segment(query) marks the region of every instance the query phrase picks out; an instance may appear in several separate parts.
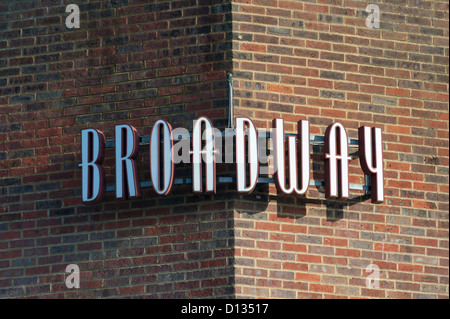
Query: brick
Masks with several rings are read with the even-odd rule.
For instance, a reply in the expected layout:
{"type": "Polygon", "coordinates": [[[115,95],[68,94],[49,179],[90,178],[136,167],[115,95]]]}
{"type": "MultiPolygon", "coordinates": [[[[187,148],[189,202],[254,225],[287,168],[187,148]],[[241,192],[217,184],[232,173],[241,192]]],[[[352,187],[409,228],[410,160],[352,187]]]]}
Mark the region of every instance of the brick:
{"type": "MultiPolygon", "coordinates": [[[[29,297],[182,298],[202,297],[233,298],[448,298],[448,102],[448,41],[445,37],[448,18],[446,3],[422,2],[420,9],[414,1],[395,0],[382,8],[382,29],[365,28],[365,5],[356,1],[309,2],[260,0],[235,2],[186,0],[139,4],[124,0],[113,0],[80,4],[81,13],[90,20],[90,31],[64,29],[59,1],[14,3],[0,5],[0,12],[8,12],[0,24],[0,87],[0,234],[0,274],[1,296],[13,298],[29,297]],[[235,115],[251,117],[257,128],[269,128],[272,117],[284,118],[286,131],[295,132],[298,119],[310,120],[312,134],[322,136],[326,127],[336,121],[343,123],[351,139],[357,138],[356,128],[365,125],[382,128],[386,202],[372,205],[362,191],[351,191],[351,199],[331,202],[323,197],[323,187],[310,187],[306,196],[279,196],[273,184],[256,190],[261,199],[255,200],[255,194],[234,197],[234,186],[218,184],[219,190],[215,195],[193,196],[188,185],[177,185],[169,196],[158,197],[148,188],[143,188],[143,199],[118,202],[109,191],[102,203],[86,206],[80,200],[81,171],[77,168],[81,128],[96,127],[112,140],[115,123],[132,123],[143,137],[159,116],[175,126],[192,128],[192,120],[206,114],[216,125],[225,127],[228,103],[226,73],[233,72],[235,115]],[[64,263],[80,263],[86,285],[77,291],[66,291],[63,282],[64,263]],[[391,280],[383,280],[380,289],[366,289],[364,268],[373,260],[391,280]]],[[[323,180],[322,147],[312,146],[312,180],[323,180]]],[[[108,185],[114,185],[113,149],[107,148],[104,166],[108,185]]],[[[148,146],[142,146],[137,159],[143,181],[148,178],[148,146]]],[[[357,158],[350,165],[350,183],[364,184],[357,158]]],[[[189,165],[177,168],[177,178],[191,175],[189,165]]],[[[218,165],[217,174],[223,174],[229,167],[218,165]]]]}

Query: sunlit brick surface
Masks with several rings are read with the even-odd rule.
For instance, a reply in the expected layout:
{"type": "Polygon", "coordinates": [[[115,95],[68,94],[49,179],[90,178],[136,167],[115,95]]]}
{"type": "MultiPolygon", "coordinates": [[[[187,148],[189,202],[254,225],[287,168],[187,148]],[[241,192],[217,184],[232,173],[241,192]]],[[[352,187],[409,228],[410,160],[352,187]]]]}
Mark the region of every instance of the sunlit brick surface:
{"type": "MultiPolygon", "coordinates": [[[[448,298],[449,212],[448,1],[385,0],[381,1],[315,0],[186,0],[178,1],[132,0],[76,1],[80,9],[80,29],[70,29],[65,26],[67,0],[10,1],[0,0],[0,298],[98,298],[102,297],[163,298],[448,298]],[[80,131],[86,128],[98,128],[112,141],[116,124],[132,124],[141,136],[148,136],[157,118],[165,119],[174,127],[192,128],[192,120],[206,115],[217,129],[226,127],[228,120],[227,72],[233,74],[234,116],[251,118],[257,128],[270,128],[273,118],[283,118],[286,132],[296,133],[298,120],[309,119],[311,134],[323,136],[328,125],[340,121],[351,139],[357,139],[358,128],[363,125],[381,127],[383,136],[385,203],[373,205],[364,191],[350,190],[350,200],[326,200],[323,186],[311,186],[305,196],[281,196],[273,184],[259,184],[251,195],[238,196],[234,184],[217,184],[217,195],[193,195],[191,185],[176,185],[169,196],[157,196],[151,188],[143,188],[142,200],[118,201],[110,191],[101,203],[87,206],[81,202],[80,131]],[[66,265],[77,264],[81,272],[80,289],[68,289],[65,284],[66,265]],[[372,2],[380,7],[380,29],[367,28],[365,7],[372,2]],[[380,267],[379,288],[368,288],[366,267],[371,264],[380,267]]],[[[323,146],[314,144],[311,149],[311,180],[323,181],[323,146]]],[[[365,182],[356,150],[351,148],[350,183],[361,185],[365,182]]],[[[142,145],[137,159],[141,181],[149,180],[149,145],[142,145]]],[[[105,160],[106,185],[114,185],[114,148],[107,148],[105,160]]],[[[176,177],[191,177],[191,164],[176,165],[176,177]]],[[[218,175],[234,175],[234,164],[219,164],[218,175]]]]}

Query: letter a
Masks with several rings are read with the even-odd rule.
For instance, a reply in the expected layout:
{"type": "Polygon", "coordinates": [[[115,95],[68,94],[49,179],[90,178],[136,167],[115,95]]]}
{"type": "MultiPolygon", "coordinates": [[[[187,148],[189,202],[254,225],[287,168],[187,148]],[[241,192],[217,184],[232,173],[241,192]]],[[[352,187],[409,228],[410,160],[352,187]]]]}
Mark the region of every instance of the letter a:
{"type": "Polygon", "coordinates": [[[369,264],[366,268],[366,272],[369,272],[373,270],[373,272],[366,277],[366,287],[370,289],[373,288],[379,288],[380,286],[379,282],[380,274],[380,270],[378,266],[374,264],[369,264]],[[373,278],[373,282],[372,280],[373,278]]]}
{"type": "Polygon", "coordinates": [[[202,159],[203,156],[206,167],[205,171],[206,193],[216,193],[216,170],[215,153],[218,153],[215,149],[215,139],[212,125],[209,119],[205,117],[199,117],[194,123],[192,142],[192,148],[191,155],[192,153],[193,191],[195,193],[202,193],[203,188],[202,159]],[[202,124],[204,124],[205,128],[203,135],[204,136],[205,144],[203,151],[202,148],[202,124]]]}
{"type": "Polygon", "coordinates": [[[325,134],[324,151],[325,149],[325,194],[326,198],[340,198],[345,199],[349,197],[349,162],[352,158],[348,154],[348,141],[347,134],[344,127],[339,123],[335,123],[327,127],[325,134]]]}
{"type": "Polygon", "coordinates": [[[66,19],[66,27],[70,29],[75,28],[80,28],[80,13],[78,5],[74,4],[71,4],[66,7],[66,12],[72,12],[66,19]]]}
{"type": "Polygon", "coordinates": [[[366,19],[366,26],[369,28],[374,28],[379,29],[380,27],[380,18],[379,14],[380,10],[379,11],[379,6],[374,4],[369,4],[366,8],[366,12],[369,13],[370,13],[366,19]],[[370,12],[374,11],[373,12],[373,13],[370,12]]]}
{"type": "Polygon", "coordinates": [[[66,287],[70,289],[75,288],[80,288],[80,270],[77,264],[71,264],[66,267],[65,273],[70,273],[66,278],[66,282],[65,280],[66,287]]]}
{"type": "Polygon", "coordinates": [[[105,192],[105,173],[102,164],[104,159],[105,147],[105,138],[103,133],[95,129],[84,129],[81,134],[82,162],[79,166],[82,168],[82,199],[84,203],[95,203],[100,201],[103,199],[105,192]]]}

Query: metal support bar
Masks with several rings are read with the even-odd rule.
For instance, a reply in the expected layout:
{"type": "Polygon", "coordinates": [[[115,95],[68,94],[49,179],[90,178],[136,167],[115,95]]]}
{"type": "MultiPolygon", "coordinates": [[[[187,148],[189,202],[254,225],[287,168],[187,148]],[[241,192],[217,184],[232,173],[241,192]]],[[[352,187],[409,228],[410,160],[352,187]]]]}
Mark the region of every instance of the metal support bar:
{"type": "MultiPolygon", "coordinates": [[[[310,135],[310,145],[324,145],[324,136],[310,135]]],[[[139,145],[150,145],[150,136],[139,136],[139,145]]],[[[192,133],[190,131],[188,136],[185,134],[179,134],[175,136],[176,140],[189,139],[192,137],[192,133]]],[[[358,148],[358,140],[348,138],[349,148],[358,148]]],[[[106,148],[114,147],[115,143],[114,139],[109,141],[106,141],[105,146],[106,148]]],[[[297,136],[297,134],[285,133],[285,139],[289,136],[297,136]]],[[[229,132],[221,132],[222,137],[229,135],[229,132]]],[[[270,132],[266,132],[266,138],[270,138],[270,132]]]]}
{"type": "Polygon", "coordinates": [[[364,175],[365,181],[365,185],[364,183],[365,188],[364,191],[365,189],[365,194],[368,195],[371,188],[371,180],[369,175],[364,175]]]}
{"type": "MultiPolygon", "coordinates": [[[[367,194],[370,190],[370,186],[366,185],[355,184],[349,183],[349,190],[364,190],[367,194]]],[[[233,183],[236,181],[235,177],[225,176],[217,177],[217,183],[233,183]]],[[[257,181],[258,184],[271,184],[275,183],[274,178],[264,177],[259,177],[257,181]]],[[[192,184],[192,178],[179,178],[174,180],[174,184],[177,185],[188,184],[192,184]]],[[[310,182],[310,186],[324,187],[325,183],[323,181],[319,181],[311,180],[310,182]]],[[[152,181],[144,181],[139,183],[142,188],[152,187],[152,181]]],[[[115,191],[115,186],[113,185],[106,186],[106,191],[115,191]]]]}

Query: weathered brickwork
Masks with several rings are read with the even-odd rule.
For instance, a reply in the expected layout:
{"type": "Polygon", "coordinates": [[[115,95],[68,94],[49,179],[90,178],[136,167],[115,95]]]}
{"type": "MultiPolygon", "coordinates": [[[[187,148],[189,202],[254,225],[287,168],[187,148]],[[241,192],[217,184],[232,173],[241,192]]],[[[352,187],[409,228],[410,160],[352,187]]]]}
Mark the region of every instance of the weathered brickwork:
{"type": "MultiPolygon", "coordinates": [[[[150,297],[154,298],[225,297],[233,295],[233,277],[232,212],[222,185],[217,196],[194,196],[189,185],[178,185],[171,196],[159,197],[149,188],[143,188],[142,199],[122,202],[114,199],[114,192],[108,192],[103,203],[87,206],[81,203],[80,129],[94,127],[104,132],[107,140],[114,140],[114,125],[124,123],[133,125],[141,136],[149,136],[154,122],[160,118],[169,121],[173,127],[192,128],[192,120],[200,116],[208,116],[216,127],[224,127],[227,102],[227,87],[226,74],[231,70],[231,6],[223,1],[197,0],[173,1],[77,1],[81,14],[79,29],[67,29],[65,23],[67,1],[2,1],[0,5],[0,97],[1,110],[0,141],[0,297],[150,297]],[[68,264],[78,264],[81,272],[81,288],[69,290],[65,285],[65,269],[68,264]]],[[[138,159],[141,182],[149,180],[149,145],[142,145],[138,159]]],[[[114,147],[107,149],[105,163],[107,185],[114,185],[114,147]]],[[[177,175],[183,175],[183,167],[177,166],[177,175]]]]}
{"type": "MultiPolygon", "coordinates": [[[[328,125],[338,121],[344,125],[350,138],[357,138],[357,128],[363,125],[382,127],[383,137],[386,200],[384,204],[372,204],[362,192],[351,191],[351,200],[325,201],[323,187],[311,187],[305,197],[280,197],[273,188],[259,201],[254,198],[241,202],[235,213],[236,269],[236,295],[240,297],[301,298],[336,298],[359,297],[406,298],[448,298],[448,176],[449,156],[448,133],[448,1],[385,0],[381,1],[314,0],[309,1],[259,0],[234,0],[233,5],[233,63],[236,115],[252,117],[256,127],[269,128],[274,117],[285,119],[286,131],[297,133],[297,120],[306,119],[310,121],[311,133],[323,136],[328,125]],[[367,29],[365,8],[370,3],[380,5],[380,29],[367,29]],[[370,263],[380,267],[380,288],[366,288],[366,277],[372,273],[365,270],[370,263]]],[[[313,179],[323,180],[323,147],[311,146],[313,179]]],[[[364,175],[354,154],[350,169],[350,183],[364,184],[364,175]]]]}
{"type": "MultiPolygon", "coordinates": [[[[448,1],[385,0],[381,1],[312,0],[305,1],[263,0],[77,0],[0,1],[0,298],[44,297],[57,298],[139,297],[144,298],[256,298],[448,298],[449,212],[448,1]],[[108,141],[113,140],[115,124],[132,124],[141,136],[148,136],[155,120],[163,118],[174,127],[192,128],[192,119],[208,116],[216,128],[226,127],[228,119],[227,73],[233,73],[234,115],[250,117],[257,128],[269,128],[273,118],[284,118],[286,132],[296,132],[296,121],[309,119],[311,134],[323,136],[328,124],[342,122],[350,138],[357,139],[357,128],[364,125],[382,127],[386,198],[384,204],[372,204],[364,191],[350,190],[350,200],[325,200],[323,186],[311,186],[305,196],[280,196],[274,185],[259,184],[251,195],[237,196],[233,184],[217,184],[217,195],[193,195],[191,185],[177,185],[169,196],[157,196],[151,188],[143,188],[142,200],[117,201],[111,191],[100,204],[86,205],[81,203],[80,130],[93,127],[103,131],[108,141]],[[65,285],[65,267],[76,263],[81,269],[81,289],[68,289],[65,285]],[[67,4],[78,3],[81,13],[79,29],[68,29],[65,24],[67,4]],[[370,3],[380,5],[380,29],[367,28],[365,7],[370,3]],[[377,265],[380,270],[380,288],[366,288],[367,265],[377,265]]],[[[323,181],[323,146],[311,146],[311,179],[323,181]]],[[[140,181],[149,181],[149,145],[141,145],[138,161],[140,181]]],[[[365,184],[355,148],[351,148],[350,183],[365,184]]],[[[106,149],[105,165],[107,185],[114,185],[114,148],[106,149]]],[[[176,164],[176,177],[191,176],[191,164],[176,164]]],[[[219,164],[218,175],[233,173],[233,165],[219,164]]]]}

